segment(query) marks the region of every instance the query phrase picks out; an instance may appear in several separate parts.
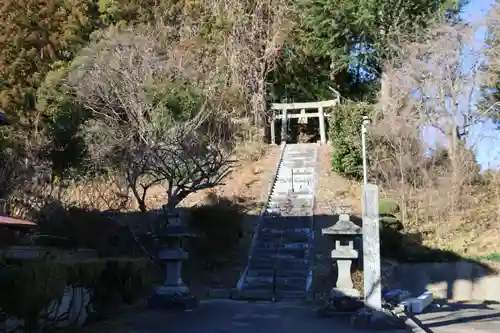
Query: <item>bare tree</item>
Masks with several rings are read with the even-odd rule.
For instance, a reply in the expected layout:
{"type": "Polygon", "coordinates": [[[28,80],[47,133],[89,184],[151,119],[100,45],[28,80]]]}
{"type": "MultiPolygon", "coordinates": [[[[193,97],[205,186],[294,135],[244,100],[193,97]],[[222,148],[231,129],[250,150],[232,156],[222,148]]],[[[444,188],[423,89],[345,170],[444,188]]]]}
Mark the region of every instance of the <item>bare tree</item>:
{"type": "Polygon", "coordinates": [[[449,24],[443,23],[431,27],[423,34],[413,38],[402,44],[399,55],[386,65],[386,73],[383,97],[381,101],[386,117],[407,118],[403,121],[409,122],[408,126],[419,129],[419,134],[425,128],[434,130],[442,140],[442,144],[447,148],[450,162],[457,180],[462,156],[471,127],[480,122],[482,118],[475,105],[481,59],[478,55],[479,50],[474,49],[473,38],[476,30],[471,26],[460,24],[449,24]]]}
{"type": "Polygon", "coordinates": [[[182,127],[177,127],[168,132],[168,137],[159,144],[153,148],[153,155],[152,172],[155,176],[154,179],[161,180],[166,184],[168,202],[167,207],[170,212],[185,198],[191,193],[204,189],[215,187],[220,184],[228,176],[232,169],[234,162],[226,152],[220,147],[215,140],[211,140],[210,136],[206,134],[187,131],[182,127]]]}
{"type": "MultiPolygon", "coordinates": [[[[219,119],[226,119],[236,127],[247,122],[250,126],[250,132],[256,128],[260,133],[264,128],[263,120],[267,114],[266,103],[266,76],[272,70],[293,25],[292,8],[286,0],[254,0],[242,2],[237,0],[203,0],[197,3],[200,12],[204,13],[204,19],[192,18],[187,13],[179,29],[182,41],[174,46],[176,50],[173,55],[178,66],[178,71],[188,77],[204,91],[204,95],[212,96],[211,103],[217,110],[219,119]],[[211,38],[206,38],[206,21],[221,23],[214,26],[211,38]]],[[[237,128],[239,135],[242,128],[237,128]]],[[[161,26],[160,31],[166,31],[161,26]]]]}
{"type": "MultiPolygon", "coordinates": [[[[118,31],[111,28],[99,41],[84,49],[71,65],[67,79],[67,84],[87,110],[91,112],[94,122],[89,129],[94,137],[98,135],[103,136],[97,140],[112,139],[126,148],[128,141],[142,141],[145,145],[154,142],[164,129],[169,127],[172,120],[172,114],[164,109],[155,99],[155,94],[168,93],[166,90],[158,91],[162,83],[168,84],[174,81],[175,70],[163,59],[162,55],[170,50],[158,47],[154,36],[134,30],[118,31]]],[[[101,148],[114,147],[111,145],[106,145],[101,148]]]]}
{"type": "Polygon", "coordinates": [[[84,134],[94,163],[117,170],[126,180],[142,211],[147,211],[146,196],[148,189],[157,184],[165,185],[168,208],[172,209],[189,194],[198,190],[216,186],[227,176],[231,169],[230,148],[210,132],[213,119],[206,107],[207,96],[194,94],[180,103],[168,103],[173,88],[189,90],[189,86],[177,85],[179,81],[185,82],[174,59],[168,52],[175,53],[174,49],[159,47],[154,34],[147,31],[116,31],[110,30],[101,40],[85,50],[71,65],[66,84],[75,94],[80,102],[90,113],[90,120],[86,123],[84,134]]]}
{"type": "Polygon", "coordinates": [[[124,176],[131,191],[138,204],[140,211],[145,212],[147,211],[146,197],[148,191],[152,186],[160,184],[165,180],[163,177],[157,177],[157,175],[152,173],[153,164],[154,162],[152,153],[150,148],[144,144],[139,143],[137,146],[132,146],[126,149],[122,149],[115,157],[122,161],[115,161],[118,163],[122,163],[124,176]]]}
{"type": "Polygon", "coordinates": [[[469,186],[477,179],[478,167],[470,147],[473,143],[470,134],[471,129],[484,119],[477,108],[476,101],[481,64],[480,50],[474,48],[473,40],[475,33],[474,27],[461,24],[438,23],[431,26],[424,33],[411,36],[400,36],[400,44],[392,47],[396,54],[384,64],[384,75],[378,104],[374,111],[372,133],[372,172],[390,195],[399,199],[403,221],[408,222],[407,227],[420,231],[427,228],[426,233],[438,221],[447,219],[467,207],[469,186]]]}
{"type": "Polygon", "coordinates": [[[482,111],[484,115],[490,118],[496,119],[500,119],[500,99],[498,90],[500,87],[500,3],[496,2],[493,6],[488,15],[486,20],[486,24],[488,28],[488,38],[490,42],[488,47],[484,50],[487,57],[487,63],[483,66],[482,79],[484,98],[485,98],[482,111]]]}

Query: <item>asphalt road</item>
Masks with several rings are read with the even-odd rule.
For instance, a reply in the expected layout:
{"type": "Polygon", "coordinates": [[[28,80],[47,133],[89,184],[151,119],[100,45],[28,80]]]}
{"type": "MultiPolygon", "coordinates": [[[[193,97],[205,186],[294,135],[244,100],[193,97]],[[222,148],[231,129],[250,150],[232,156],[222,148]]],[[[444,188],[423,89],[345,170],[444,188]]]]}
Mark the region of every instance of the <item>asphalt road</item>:
{"type": "MultiPolygon", "coordinates": [[[[374,330],[364,330],[352,328],[349,324],[349,317],[338,317],[322,318],[318,317],[313,307],[299,304],[280,302],[275,303],[235,301],[229,300],[203,300],[198,307],[191,311],[155,311],[139,309],[128,312],[122,319],[110,326],[96,327],[90,332],[125,333],[296,333],[374,333],[374,330]]],[[[414,333],[500,333],[500,304],[468,304],[449,305],[433,309],[428,313],[417,315],[417,320],[424,324],[427,330],[416,329],[414,333]]],[[[389,333],[403,332],[401,330],[383,331],[389,333]]]]}
{"type": "Polygon", "coordinates": [[[146,311],[137,316],[127,324],[128,329],[119,333],[161,333],[165,332],[174,333],[271,333],[354,333],[363,333],[374,332],[350,328],[348,317],[324,318],[319,318],[312,307],[298,304],[277,302],[278,303],[268,303],[222,300],[202,301],[197,308],[191,311],[183,312],[146,311]]]}

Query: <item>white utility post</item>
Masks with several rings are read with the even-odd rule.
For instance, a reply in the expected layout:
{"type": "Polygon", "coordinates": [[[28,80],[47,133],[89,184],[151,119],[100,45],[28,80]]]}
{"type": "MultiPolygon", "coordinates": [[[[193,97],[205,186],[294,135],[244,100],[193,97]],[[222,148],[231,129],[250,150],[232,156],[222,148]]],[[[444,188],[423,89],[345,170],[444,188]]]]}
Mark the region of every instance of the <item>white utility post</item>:
{"type": "Polygon", "coordinates": [[[370,123],[371,125],[371,120],[368,116],[363,116],[362,125],[361,123],[362,144],[362,150],[363,170],[363,183],[365,186],[368,182],[367,177],[368,179],[367,173],[367,169],[366,138],[367,127],[370,123]]]}

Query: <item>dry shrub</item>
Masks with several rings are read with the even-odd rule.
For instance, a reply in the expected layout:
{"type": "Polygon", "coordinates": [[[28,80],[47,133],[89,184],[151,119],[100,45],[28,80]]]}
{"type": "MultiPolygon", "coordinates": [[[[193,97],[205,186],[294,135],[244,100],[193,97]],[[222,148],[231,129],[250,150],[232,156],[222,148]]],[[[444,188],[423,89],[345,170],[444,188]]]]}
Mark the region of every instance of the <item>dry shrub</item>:
{"type": "Polygon", "coordinates": [[[371,130],[373,155],[371,160],[372,174],[383,187],[384,195],[395,198],[399,203],[406,233],[421,233],[424,245],[434,248],[451,249],[460,252],[483,251],[474,245],[474,229],[485,229],[480,225],[491,224],[491,215],[498,209],[500,202],[495,194],[494,186],[483,186],[474,153],[468,144],[470,126],[478,124],[481,118],[468,108],[460,106],[471,102],[470,90],[476,82],[479,64],[475,64],[468,70],[464,70],[462,50],[475,32],[470,26],[438,24],[428,30],[424,36],[409,39],[402,45],[400,57],[385,64],[378,113],[373,115],[374,123],[371,130]],[[440,140],[434,150],[428,150],[429,138],[424,136],[423,129],[431,129],[440,140]],[[484,216],[471,216],[471,212],[486,211],[484,216]]]}
{"type": "MultiPolygon", "coordinates": [[[[169,208],[173,208],[190,193],[218,185],[228,173],[232,162],[226,158],[233,150],[235,144],[258,141],[266,114],[265,91],[266,74],[271,71],[289,30],[288,17],[289,5],[283,0],[258,1],[242,4],[236,1],[201,1],[186,9],[180,21],[162,20],[160,16],[151,26],[122,29],[112,28],[102,34],[99,41],[84,49],[68,68],[66,78],[62,80],[63,86],[74,93],[78,102],[94,116],[85,126],[84,137],[94,162],[98,164],[110,160],[113,167],[123,173],[142,211],[148,208],[144,201],[148,188],[159,183],[165,185],[169,208]],[[178,90],[184,90],[175,108],[168,100],[178,90]],[[244,119],[240,123],[233,119],[244,119]]],[[[248,151],[249,159],[255,159],[257,151],[248,151]]]]}
{"type": "Polygon", "coordinates": [[[78,182],[74,182],[64,187],[61,191],[60,200],[63,205],[67,207],[76,207],[94,209],[104,211],[117,211],[130,210],[133,206],[133,200],[124,181],[120,181],[119,177],[113,176],[107,177],[100,177],[96,179],[90,179],[78,182]]]}
{"type": "Polygon", "coordinates": [[[196,252],[201,264],[208,269],[213,269],[228,263],[239,242],[243,236],[243,224],[244,218],[243,207],[226,198],[219,197],[212,193],[208,198],[206,204],[195,208],[191,211],[189,223],[192,228],[196,230],[200,238],[196,243],[196,252]]]}
{"type": "Polygon", "coordinates": [[[171,47],[169,64],[176,68],[176,73],[186,77],[208,97],[219,121],[229,118],[230,124],[243,131],[239,134],[244,141],[253,140],[256,135],[262,138],[263,122],[267,114],[265,97],[266,89],[265,77],[273,68],[293,24],[292,15],[292,8],[288,2],[283,0],[254,0],[246,2],[221,0],[203,0],[189,5],[184,12],[179,26],[166,26],[161,19],[155,28],[157,39],[161,44],[171,47]],[[173,40],[171,31],[178,31],[179,41],[173,40]]]}
{"type": "Polygon", "coordinates": [[[243,141],[236,145],[236,157],[238,161],[245,162],[254,162],[258,160],[262,157],[265,152],[266,146],[262,141],[258,141],[243,141]]]}

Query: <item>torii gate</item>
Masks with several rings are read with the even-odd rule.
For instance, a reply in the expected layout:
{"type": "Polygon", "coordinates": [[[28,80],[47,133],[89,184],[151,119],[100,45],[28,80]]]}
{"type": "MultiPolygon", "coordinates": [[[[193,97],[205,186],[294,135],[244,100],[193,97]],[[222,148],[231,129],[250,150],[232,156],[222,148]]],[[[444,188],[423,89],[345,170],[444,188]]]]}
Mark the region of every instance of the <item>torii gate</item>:
{"type": "Polygon", "coordinates": [[[271,105],[271,144],[276,144],[275,125],[276,119],[282,119],[281,128],[281,140],[286,142],[287,132],[287,123],[288,119],[299,118],[299,122],[307,123],[307,118],[318,117],[319,119],[319,131],[321,144],[325,144],[326,142],[325,117],[329,117],[331,113],[325,113],[324,108],[331,108],[335,106],[339,103],[339,98],[332,100],[328,100],[316,102],[294,103],[275,103],[271,105]],[[317,112],[313,113],[306,113],[306,109],[317,109],[317,112]],[[294,112],[300,109],[300,113],[293,113],[294,112]]]}

